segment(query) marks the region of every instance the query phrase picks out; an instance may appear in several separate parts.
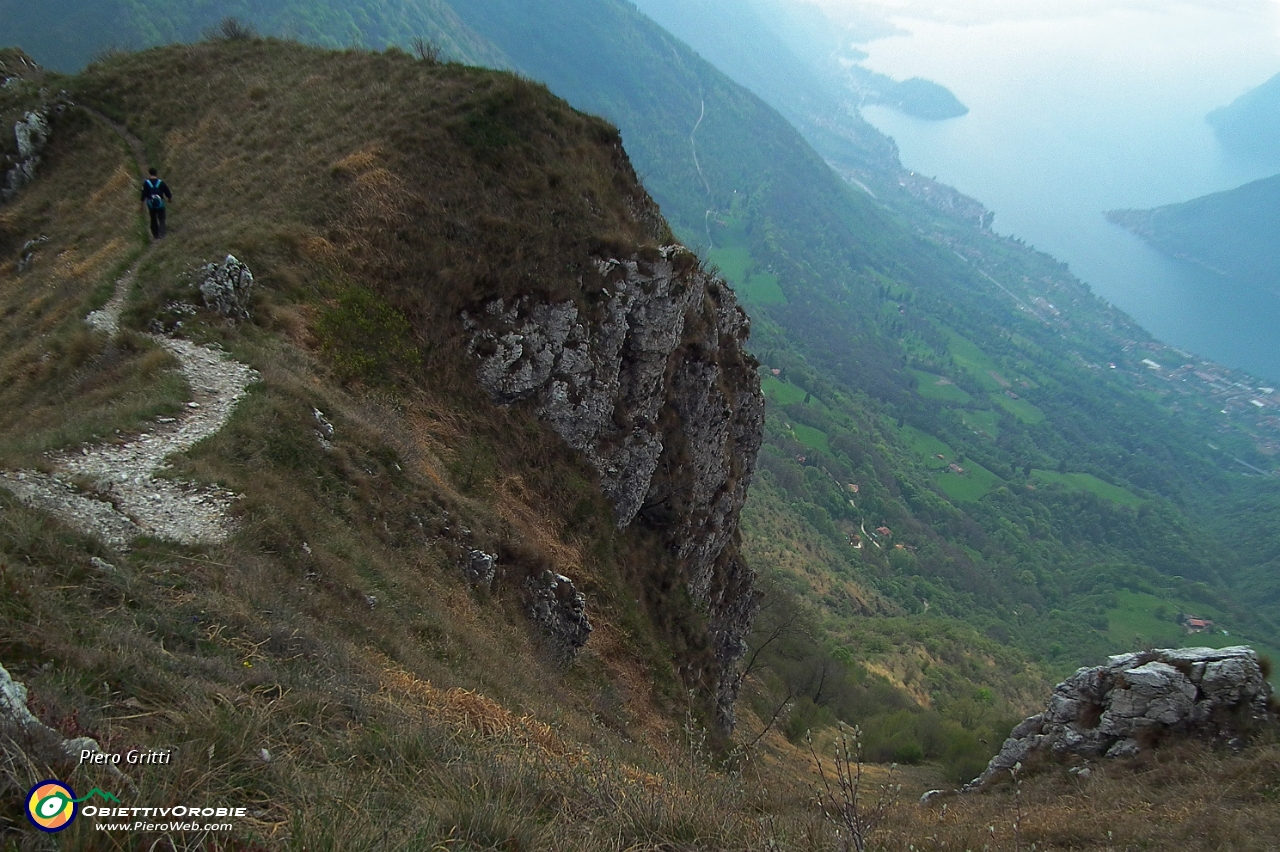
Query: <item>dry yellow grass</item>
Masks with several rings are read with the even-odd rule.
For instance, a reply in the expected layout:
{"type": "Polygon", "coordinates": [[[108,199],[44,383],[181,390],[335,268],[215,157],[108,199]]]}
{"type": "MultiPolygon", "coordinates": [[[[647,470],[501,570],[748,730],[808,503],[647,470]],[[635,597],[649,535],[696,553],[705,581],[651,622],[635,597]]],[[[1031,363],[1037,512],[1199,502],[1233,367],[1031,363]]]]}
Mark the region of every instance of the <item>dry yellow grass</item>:
{"type": "Polygon", "coordinates": [[[1084,779],[1070,773],[1067,766],[1048,764],[1024,773],[1020,789],[1009,781],[983,793],[943,797],[921,807],[908,797],[876,838],[879,849],[1026,850],[1198,850],[1210,852],[1280,849],[1280,745],[1262,743],[1236,753],[1218,751],[1204,745],[1185,744],[1156,751],[1134,761],[1094,763],[1084,779]]]}

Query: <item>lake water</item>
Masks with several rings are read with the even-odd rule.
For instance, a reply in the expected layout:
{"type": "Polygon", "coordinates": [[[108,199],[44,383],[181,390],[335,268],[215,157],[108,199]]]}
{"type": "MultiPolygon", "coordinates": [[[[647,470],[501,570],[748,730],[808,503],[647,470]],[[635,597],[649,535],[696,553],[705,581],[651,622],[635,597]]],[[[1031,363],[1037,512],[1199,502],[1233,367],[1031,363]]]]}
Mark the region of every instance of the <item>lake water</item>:
{"type": "Polygon", "coordinates": [[[922,122],[883,108],[866,108],[866,118],[898,141],[904,166],[942,180],[979,200],[996,213],[994,229],[1020,238],[1068,263],[1075,274],[1165,342],[1280,383],[1280,293],[1225,279],[1191,265],[1168,259],[1102,217],[1105,209],[1154,207],[1225,189],[1280,172],[1280,151],[1271,161],[1241,160],[1222,151],[1203,116],[1280,71],[1280,5],[1244,0],[1216,5],[1150,3],[1147,9],[1113,9],[1048,20],[1007,21],[967,26],[912,19],[896,21],[908,34],[866,44],[869,68],[900,78],[923,76],[948,86],[972,110],[967,116],[943,122],[922,122]]]}

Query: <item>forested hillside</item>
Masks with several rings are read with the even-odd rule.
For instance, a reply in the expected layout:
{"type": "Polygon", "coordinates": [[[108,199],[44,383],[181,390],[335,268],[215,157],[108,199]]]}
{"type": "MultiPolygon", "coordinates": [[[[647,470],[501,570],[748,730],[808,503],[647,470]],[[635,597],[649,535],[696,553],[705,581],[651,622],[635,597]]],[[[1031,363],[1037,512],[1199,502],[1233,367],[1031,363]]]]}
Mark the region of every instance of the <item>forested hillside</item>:
{"type": "Polygon", "coordinates": [[[746,694],[762,728],[772,718],[796,739],[811,725],[836,718],[863,721],[879,756],[943,761],[956,779],[982,764],[1009,718],[1036,702],[1053,676],[1134,645],[1249,641],[1264,649],[1280,646],[1280,555],[1269,532],[1280,524],[1274,413],[1280,402],[1238,376],[1169,350],[1095,296],[1057,261],[986,231],[989,214],[970,198],[900,170],[892,143],[857,119],[795,128],[778,112],[627,3],[611,0],[523,3],[512,0],[451,0],[456,19],[511,64],[573,104],[615,123],[642,179],[681,239],[700,250],[732,283],[755,320],[752,342],[770,404],[764,447],[745,518],[745,550],[771,588],[754,640],[746,694]],[[1185,636],[1176,618],[1187,613],[1213,620],[1231,634],[1185,636]],[[1250,393],[1223,397],[1234,383],[1250,393]]]}

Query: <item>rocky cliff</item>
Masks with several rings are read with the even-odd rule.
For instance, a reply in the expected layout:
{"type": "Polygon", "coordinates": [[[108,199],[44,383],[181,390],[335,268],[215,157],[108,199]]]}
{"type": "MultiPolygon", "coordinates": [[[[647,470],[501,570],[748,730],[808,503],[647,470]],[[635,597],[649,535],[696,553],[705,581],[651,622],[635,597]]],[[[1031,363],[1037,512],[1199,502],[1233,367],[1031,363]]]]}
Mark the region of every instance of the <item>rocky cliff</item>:
{"type": "Polygon", "coordinates": [[[754,361],[744,350],[750,323],[725,283],[701,270],[695,257],[679,246],[660,248],[647,257],[600,260],[598,268],[606,284],[583,305],[570,301],[547,303],[528,298],[491,301],[480,313],[464,315],[480,384],[501,404],[527,403],[572,447],[582,452],[599,474],[602,491],[613,501],[617,527],[640,525],[659,533],[681,566],[690,598],[705,613],[716,660],[714,673],[719,725],[731,730],[739,678],[736,670],[756,605],[753,573],[738,556],[738,521],[762,438],[764,405],[754,361]]]}
{"type": "Polygon", "coordinates": [[[1128,757],[1169,738],[1188,737],[1233,742],[1274,718],[1269,703],[1272,692],[1254,650],[1241,646],[1221,649],[1202,648],[1153,650],[1110,657],[1106,665],[1081,669],[1055,688],[1046,709],[1017,725],[987,768],[968,788],[978,788],[1035,754],[1128,757]]]}
{"type": "Polygon", "coordinates": [[[20,190],[34,179],[51,132],[50,118],[65,111],[67,101],[65,93],[60,92],[54,97],[43,85],[43,71],[19,50],[0,50],[0,88],[7,97],[0,98],[0,122],[7,127],[12,117],[12,146],[5,140],[0,140],[0,203],[10,203],[20,190]],[[20,109],[13,115],[15,105],[25,101],[33,102],[34,108],[20,109]]]}

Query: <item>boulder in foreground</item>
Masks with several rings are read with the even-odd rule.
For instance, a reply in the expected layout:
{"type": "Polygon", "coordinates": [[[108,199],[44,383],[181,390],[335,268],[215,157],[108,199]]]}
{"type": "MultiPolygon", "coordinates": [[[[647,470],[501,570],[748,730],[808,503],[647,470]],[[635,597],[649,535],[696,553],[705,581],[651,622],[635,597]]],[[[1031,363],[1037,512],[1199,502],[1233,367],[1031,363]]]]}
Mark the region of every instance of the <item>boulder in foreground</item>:
{"type": "Polygon", "coordinates": [[[1055,688],[1046,709],[1017,725],[984,772],[964,789],[977,789],[1035,754],[1094,757],[1127,757],[1170,738],[1193,738],[1231,742],[1273,720],[1270,708],[1271,690],[1254,649],[1238,646],[1220,649],[1200,648],[1151,650],[1114,656],[1103,666],[1082,668],[1055,688]]]}

